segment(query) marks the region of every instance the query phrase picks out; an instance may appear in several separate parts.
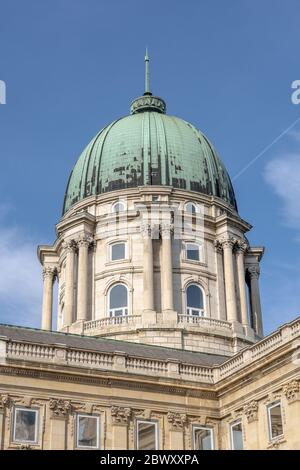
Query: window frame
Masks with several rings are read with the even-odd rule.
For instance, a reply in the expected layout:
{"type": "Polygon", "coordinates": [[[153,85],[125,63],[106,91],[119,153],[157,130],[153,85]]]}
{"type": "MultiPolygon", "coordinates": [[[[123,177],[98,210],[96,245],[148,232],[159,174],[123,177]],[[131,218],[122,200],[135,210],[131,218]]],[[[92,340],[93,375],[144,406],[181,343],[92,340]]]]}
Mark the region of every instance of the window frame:
{"type": "Polygon", "coordinates": [[[192,216],[195,216],[199,211],[198,205],[195,203],[191,201],[186,201],[184,205],[184,211],[192,216]],[[196,212],[190,211],[189,210],[188,212],[187,207],[190,204],[194,207],[195,211],[196,212]]]}
{"type": "Polygon", "coordinates": [[[184,241],[184,260],[190,263],[195,263],[199,264],[200,263],[204,264],[203,249],[203,244],[193,241],[184,241]],[[187,249],[187,245],[194,245],[198,247],[198,249],[199,259],[197,260],[189,258],[188,258],[187,254],[188,250],[187,249]]]}
{"type": "Polygon", "coordinates": [[[115,263],[123,261],[128,259],[128,245],[127,241],[126,241],[120,240],[122,241],[115,241],[110,243],[109,246],[109,262],[111,263],[115,263]],[[112,249],[114,245],[118,245],[119,244],[123,244],[125,245],[124,254],[124,258],[121,258],[113,260],[112,257],[112,249]]]}
{"type": "Polygon", "coordinates": [[[129,314],[129,289],[127,285],[123,282],[119,282],[112,284],[109,288],[107,292],[107,308],[108,318],[112,318],[127,317],[129,314]],[[125,287],[127,291],[127,306],[125,307],[114,308],[110,308],[110,296],[112,289],[119,285],[121,285],[125,287]],[[112,314],[111,312],[114,312],[118,310],[123,310],[122,314],[120,315],[115,315],[115,313],[112,314]]]}
{"type": "Polygon", "coordinates": [[[139,427],[139,423],[150,423],[154,425],[155,427],[155,449],[153,450],[159,450],[159,432],[158,421],[149,419],[150,420],[144,419],[137,419],[136,422],[136,450],[140,450],[139,447],[139,435],[138,431],[139,427]]]}
{"type": "Polygon", "coordinates": [[[214,433],[214,431],[213,427],[206,426],[202,426],[196,424],[192,426],[192,434],[193,446],[193,450],[202,450],[200,449],[196,449],[195,435],[195,431],[198,429],[204,429],[210,431],[211,441],[211,449],[208,450],[215,450],[214,433]]]}
{"type": "Polygon", "coordinates": [[[231,450],[238,450],[240,449],[235,449],[233,435],[233,427],[234,427],[240,424],[241,425],[242,439],[243,445],[243,449],[240,450],[244,450],[244,439],[243,424],[241,419],[235,421],[230,424],[230,434],[231,450]]]}
{"type": "Polygon", "coordinates": [[[15,406],[13,409],[13,421],[12,438],[12,442],[15,443],[25,443],[34,445],[38,445],[39,443],[39,426],[40,414],[40,410],[36,408],[25,407],[19,406],[15,406]],[[35,423],[35,429],[34,442],[33,440],[17,439],[16,438],[15,433],[16,435],[16,418],[17,412],[18,410],[23,411],[29,411],[35,413],[36,418],[35,423]]]}
{"type": "Polygon", "coordinates": [[[115,214],[121,214],[125,212],[126,212],[126,205],[123,200],[119,200],[117,201],[116,201],[112,204],[111,208],[111,212],[115,214]],[[123,209],[118,211],[115,210],[115,208],[118,204],[122,205],[123,209]]]}
{"type": "Polygon", "coordinates": [[[186,286],[185,291],[185,309],[186,315],[190,316],[191,318],[195,317],[199,318],[207,316],[206,311],[206,307],[205,292],[201,285],[196,282],[191,282],[186,286]],[[202,294],[203,302],[203,309],[194,308],[188,306],[188,295],[187,297],[188,288],[193,285],[197,287],[201,290],[202,294]],[[190,310],[197,310],[199,314],[195,315],[189,312],[189,310],[190,310]]]}
{"type": "Polygon", "coordinates": [[[99,415],[96,415],[84,413],[76,413],[76,424],[75,443],[75,447],[79,449],[101,449],[101,445],[100,434],[101,430],[100,429],[101,424],[101,420],[99,415]],[[96,437],[97,442],[96,446],[87,446],[79,445],[79,441],[78,437],[79,437],[78,433],[79,429],[79,418],[81,417],[85,417],[92,418],[97,420],[97,439],[96,437]]]}
{"type": "Polygon", "coordinates": [[[281,401],[277,401],[277,402],[271,404],[267,406],[268,423],[269,437],[270,441],[277,440],[275,439],[280,439],[284,434],[284,427],[283,414],[283,410],[281,401]],[[272,430],[271,415],[270,410],[276,407],[279,406],[280,408],[281,419],[282,425],[282,433],[276,436],[272,436],[272,430]]]}

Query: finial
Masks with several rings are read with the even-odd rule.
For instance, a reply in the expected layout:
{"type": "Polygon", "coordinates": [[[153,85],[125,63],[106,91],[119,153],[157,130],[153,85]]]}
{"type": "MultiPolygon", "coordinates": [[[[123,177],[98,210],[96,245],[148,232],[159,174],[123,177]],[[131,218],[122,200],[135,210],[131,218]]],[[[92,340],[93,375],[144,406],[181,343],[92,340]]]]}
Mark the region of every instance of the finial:
{"type": "Polygon", "coordinates": [[[151,95],[150,89],[150,85],[149,68],[149,59],[148,50],[146,47],[145,60],[145,95],[151,95]]]}

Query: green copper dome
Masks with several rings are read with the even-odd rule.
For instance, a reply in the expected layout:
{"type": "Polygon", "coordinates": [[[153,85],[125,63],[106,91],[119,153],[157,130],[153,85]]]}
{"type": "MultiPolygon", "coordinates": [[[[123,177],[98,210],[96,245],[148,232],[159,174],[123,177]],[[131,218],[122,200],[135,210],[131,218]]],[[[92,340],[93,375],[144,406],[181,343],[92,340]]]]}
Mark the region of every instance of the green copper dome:
{"type": "Polygon", "coordinates": [[[153,96],[149,90],[148,57],[146,53],[146,91],[144,95],[134,100],[131,106],[131,115],[118,119],[100,131],[91,141],[81,154],[71,173],[65,195],[63,213],[69,210],[71,206],[89,196],[127,188],[149,185],[157,185],[170,186],[196,192],[219,197],[236,208],[236,203],[234,193],[230,179],[226,170],[213,147],[206,137],[191,124],[177,117],[165,115],[166,107],[165,103],[161,98],[153,96]]]}
{"type": "Polygon", "coordinates": [[[174,187],[211,195],[218,196],[236,208],[235,196],[230,179],[226,170],[213,147],[206,137],[189,123],[179,118],[163,114],[154,110],[145,110],[120,119],[115,121],[100,131],[91,141],[80,156],[70,176],[65,196],[63,213],[65,213],[72,205],[88,196],[104,193],[110,191],[146,185],[161,185],[174,187]]]}

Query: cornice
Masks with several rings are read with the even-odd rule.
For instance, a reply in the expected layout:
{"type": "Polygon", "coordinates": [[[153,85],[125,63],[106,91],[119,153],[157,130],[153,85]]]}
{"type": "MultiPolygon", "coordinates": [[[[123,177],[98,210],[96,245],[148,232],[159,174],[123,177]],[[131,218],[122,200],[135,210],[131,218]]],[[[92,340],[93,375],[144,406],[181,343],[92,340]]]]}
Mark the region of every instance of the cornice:
{"type": "Polygon", "coordinates": [[[83,212],[76,213],[72,216],[67,218],[68,219],[63,219],[58,223],[56,225],[56,233],[58,237],[64,232],[69,229],[78,226],[78,225],[84,223],[90,228],[91,232],[94,228],[96,220],[96,217],[86,211],[81,211],[83,212]]]}
{"type": "Polygon", "coordinates": [[[237,215],[233,215],[230,213],[226,213],[221,215],[216,218],[216,229],[219,231],[225,227],[229,225],[231,226],[229,227],[234,227],[244,233],[249,231],[252,227],[253,226],[241,218],[237,215]]]}
{"type": "MultiPolygon", "coordinates": [[[[111,388],[115,388],[131,390],[137,390],[168,394],[173,394],[181,396],[188,396],[205,399],[214,400],[218,400],[212,385],[205,389],[197,388],[192,384],[184,384],[184,385],[168,383],[157,383],[157,379],[153,377],[153,382],[146,381],[144,376],[137,376],[134,380],[127,378],[129,374],[125,374],[123,379],[111,376],[109,377],[103,377],[80,374],[73,372],[63,373],[65,372],[54,370],[44,370],[40,368],[33,368],[32,364],[27,366],[20,367],[13,364],[8,364],[4,365],[0,365],[0,374],[19,377],[28,377],[32,379],[48,380],[55,382],[61,382],[101,386],[111,388]]],[[[69,370],[71,366],[66,366],[69,370]]],[[[117,373],[119,377],[121,373],[117,373]]]]}

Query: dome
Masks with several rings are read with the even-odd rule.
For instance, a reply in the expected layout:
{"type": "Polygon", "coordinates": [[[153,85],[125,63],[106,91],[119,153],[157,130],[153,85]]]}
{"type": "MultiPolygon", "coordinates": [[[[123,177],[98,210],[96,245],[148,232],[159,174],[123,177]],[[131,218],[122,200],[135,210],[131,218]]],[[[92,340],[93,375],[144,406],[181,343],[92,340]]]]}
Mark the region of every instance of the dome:
{"type": "Polygon", "coordinates": [[[64,203],[63,213],[67,212],[74,204],[89,196],[116,190],[148,185],[160,185],[183,189],[221,198],[236,209],[236,203],[233,189],[229,176],[216,151],[205,135],[198,130],[191,124],[179,118],[165,114],[166,108],[165,102],[161,98],[153,96],[146,88],[145,94],[132,102],[130,115],[121,118],[113,122],[101,130],[91,141],[83,151],[73,169],[67,186],[64,203]]]}

